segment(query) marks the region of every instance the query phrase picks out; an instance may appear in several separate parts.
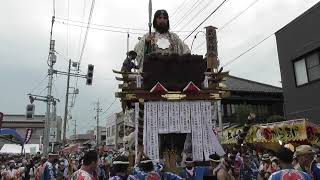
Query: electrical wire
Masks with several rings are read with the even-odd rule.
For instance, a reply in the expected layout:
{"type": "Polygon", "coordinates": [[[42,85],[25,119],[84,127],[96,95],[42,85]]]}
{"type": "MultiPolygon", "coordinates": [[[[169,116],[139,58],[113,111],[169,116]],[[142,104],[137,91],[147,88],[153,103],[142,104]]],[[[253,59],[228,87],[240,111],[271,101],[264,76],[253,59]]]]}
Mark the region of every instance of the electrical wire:
{"type": "Polygon", "coordinates": [[[179,29],[180,30],[181,30],[187,26],[190,25],[191,21],[195,20],[195,18],[207,8],[215,1],[213,0],[209,0],[205,6],[200,9],[192,18],[191,17],[187,23],[184,23],[186,24],[179,29]]]}
{"type": "Polygon", "coordinates": [[[250,5],[243,10],[244,11],[239,12],[236,16],[231,19],[226,23],[219,28],[218,31],[218,32],[222,30],[226,27],[232,22],[240,16],[255,4],[260,0],[256,0],[250,4],[248,4],[250,5]]]}
{"type": "Polygon", "coordinates": [[[57,54],[61,57],[61,58],[67,62],[69,62],[69,59],[71,59],[65,56],[61,53],[55,50],[53,51],[57,54]]]}
{"type": "Polygon", "coordinates": [[[259,41],[259,42],[248,49],[240,54],[236,57],[228,61],[226,61],[228,62],[221,67],[225,67],[229,65],[237,60],[242,56],[249,52],[250,51],[255,48],[263,42],[268,39],[273,35],[276,33],[273,33],[271,34],[263,39],[264,40],[259,41]]]}
{"type": "MultiPolygon", "coordinates": [[[[116,26],[107,25],[97,24],[91,24],[89,28],[92,29],[100,30],[104,31],[113,32],[128,33],[128,30],[130,30],[130,34],[144,34],[149,30],[137,28],[126,27],[116,26]],[[115,30],[105,29],[101,28],[93,27],[92,26],[104,27],[108,28],[119,29],[125,30],[127,31],[115,30]],[[136,32],[132,32],[132,30],[135,31],[142,31],[138,33],[136,32]]],[[[87,23],[81,21],[71,20],[67,21],[69,20],[61,18],[55,18],[57,19],[56,22],[63,24],[68,24],[72,26],[83,27],[83,28],[87,28],[87,23]],[[73,24],[69,22],[78,23],[80,23],[78,24],[73,24]],[[84,24],[82,25],[78,25],[80,24],[84,24]]],[[[177,31],[173,30],[172,32],[183,33],[189,33],[192,31],[186,31],[180,30],[182,31],[177,31]]],[[[79,49],[81,50],[80,46],[79,49]]],[[[196,32],[198,32],[197,30],[196,32]]]]}
{"type": "Polygon", "coordinates": [[[40,84],[41,86],[44,81],[48,76],[48,74],[41,80],[40,81],[36,86],[33,86],[35,87],[30,90],[30,94],[32,94],[34,91],[35,90],[38,88],[39,88],[40,84]]]}
{"type": "MultiPolygon", "coordinates": [[[[232,18],[227,22],[219,28],[218,28],[217,32],[219,32],[228,26],[235,20],[241,16],[243,14],[255,4],[260,0],[256,0],[253,2],[243,10],[237,14],[237,15],[232,18]]],[[[205,42],[204,40],[201,44],[200,42],[200,45],[196,47],[194,51],[198,50],[201,47],[205,44],[205,42]]]]}
{"type": "Polygon", "coordinates": [[[172,26],[172,29],[175,29],[179,24],[180,23],[187,17],[188,17],[195,8],[198,7],[199,3],[200,5],[202,1],[203,3],[203,0],[198,0],[182,15],[184,16],[181,16],[179,20],[172,26]]]}
{"type": "MultiPolygon", "coordinates": [[[[79,54],[81,53],[81,42],[83,30],[83,28],[81,28],[80,31],[79,42],[78,46],[79,54]]],[[[82,13],[82,21],[84,19],[85,15],[86,1],[82,1],[84,2],[82,13]]],[[[70,21],[70,19],[67,20],[70,21]]]]}
{"type": "Polygon", "coordinates": [[[197,32],[193,39],[191,46],[190,51],[192,51],[193,44],[198,34],[198,33],[202,32],[205,34],[203,35],[207,35],[205,33],[206,32],[200,31],[198,32],[197,32]]]}
{"type": "MultiPolygon", "coordinates": [[[[128,33],[127,31],[123,31],[113,30],[105,29],[93,27],[89,27],[89,29],[102,30],[102,31],[111,32],[119,33],[123,33],[127,34],[128,33]]],[[[68,24],[72,26],[80,27],[83,28],[88,28],[85,26],[79,25],[67,23],[63,21],[55,21],[57,22],[65,25],[68,24]]],[[[134,34],[143,35],[146,33],[142,33],[132,32],[129,34],[134,34]]]]}
{"type": "MultiPolygon", "coordinates": [[[[90,25],[97,26],[111,28],[113,28],[126,30],[130,29],[128,30],[144,31],[146,32],[149,30],[145,29],[139,28],[134,28],[119,26],[107,25],[99,24],[95,24],[93,23],[90,25]]],[[[66,21],[75,23],[79,23],[83,24],[88,25],[88,23],[81,21],[74,20],[70,20],[63,18],[55,18],[58,20],[66,21]]]]}
{"type": "Polygon", "coordinates": [[[190,37],[199,27],[213,15],[222,5],[228,1],[229,0],[224,0],[213,12],[208,15],[210,16],[207,16],[194,30],[182,41],[184,41],[190,37]]]}
{"type": "Polygon", "coordinates": [[[101,115],[105,114],[112,106],[116,101],[117,99],[116,97],[114,100],[108,107],[105,111],[100,114],[101,115]]]}
{"type": "Polygon", "coordinates": [[[79,68],[80,65],[82,60],[84,51],[86,46],[87,39],[90,25],[92,17],[95,4],[95,0],[92,0],[92,2],[89,16],[88,21],[87,29],[86,30],[83,44],[80,56],[78,63],[79,66],[77,67],[79,68]]]}
{"type": "Polygon", "coordinates": [[[123,109],[119,108],[121,109],[117,109],[112,112],[113,113],[108,114],[101,119],[104,119],[109,120],[107,119],[114,115],[114,113],[118,112],[116,111],[120,111],[123,109]]]}
{"type": "Polygon", "coordinates": [[[181,7],[185,6],[183,5],[189,0],[184,0],[176,9],[171,15],[171,18],[173,18],[181,7]]]}
{"type": "MultiPolygon", "coordinates": [[[[95,0],[92,0],[89,16],[87,25],[84,39],[82,48],[80,54],[80,56],[78,62],[78,66],[77,70],[78,69],[77,73],[79,74],[80,65],[82,60],[83,55],[87,40],[87,36],[88,36],[89,29],[91,22],[92,17],[95,4],[95,0]]],[[[76,79],[75,88],[79,87],[78,86],[78,78],[79,80],[78,76],[76,79]]],[[[74,99],[74,103],[75,105],[77,95],[73,96],[75,97],[74,99]]]]}

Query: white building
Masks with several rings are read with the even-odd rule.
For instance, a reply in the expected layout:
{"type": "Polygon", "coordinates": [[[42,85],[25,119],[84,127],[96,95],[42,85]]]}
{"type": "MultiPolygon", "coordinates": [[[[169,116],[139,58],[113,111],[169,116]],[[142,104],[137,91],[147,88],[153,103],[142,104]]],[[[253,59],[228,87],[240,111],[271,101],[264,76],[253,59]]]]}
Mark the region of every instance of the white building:
{"type": "Polygon", "coordinates": [[[133,118],[133,111],[128,114],[124,114],[123,112],[115,113],[107,119],[106,130],[106,145],[109,146],[117,148],[119,148],[123,146],[123,138],[124,132],[126,135],[127,136],[131,131],[132,133],[134,125],[133,118]],[[124,130],[124,121],[126,126],[125,132],[124,130]]]}
{"type": "Polygon", "coordinates": [[[110,147],[116,147],[116,125],[118,113],[114,113],[114,114],[110,116],[107,120],[106,127],[106,145],[110,147]]]}
{"type": "Polygon", "coordinates": [[[99,135],[97,138],[97,127],[94,128],[94,135],[96,141],[98,137],[99,146],[100,145],[105,145],[106,143],[106,127],[99,126],[98,129],[99,135]]]}
{"type": "MultiPolygon", "coordinates": [[[[39,139],[43,137],[44,123],[45,119],[45,115],[36,115],[31,119],[26,119],[26,115],[12,114],[5,114],[3,120],[2,124],[2,128],[7,128],[16,130],[17,133],[23,138],[25,138],[26,130],[28,129],[32,129],[32,134],[31,138],[28,143],[31,144],[39,144],[41,140],[39,139]]],[[[51,121],[50,124],[50,142],[61,142],[61,132],[62,118],[59,116],[57,116],[56,119],[51,121]]],[[[0,144],[1,148],[4,144],[13,143],[9,141],[4,139],[1,139],[0,144]]]]}

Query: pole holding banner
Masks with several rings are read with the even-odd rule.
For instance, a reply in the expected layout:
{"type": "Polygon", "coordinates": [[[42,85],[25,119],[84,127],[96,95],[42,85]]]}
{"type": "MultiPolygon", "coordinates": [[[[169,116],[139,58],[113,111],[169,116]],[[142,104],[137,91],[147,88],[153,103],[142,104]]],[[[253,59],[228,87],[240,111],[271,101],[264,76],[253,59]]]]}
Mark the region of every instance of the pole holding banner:
{"type": "Polygon", "coordinates": [[[2,123],[4,115],[1,111],[0,113],[0,130],[2,127],[2,123]]]}

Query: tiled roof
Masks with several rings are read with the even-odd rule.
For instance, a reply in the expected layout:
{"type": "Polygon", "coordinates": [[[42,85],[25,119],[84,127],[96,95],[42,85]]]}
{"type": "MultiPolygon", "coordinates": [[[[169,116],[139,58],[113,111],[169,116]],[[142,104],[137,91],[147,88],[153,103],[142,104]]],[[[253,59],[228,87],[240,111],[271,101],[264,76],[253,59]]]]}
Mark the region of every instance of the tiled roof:
{"type": "Polygon", "coordinates": [[[230,91],[256,92],[265,93],[283,93],[282,88],[270,85],[257,82],[241,78],[229,75],[229,76],[226,77],[226,81],[223,82],[223,84],[225,84],[230,91]]]}

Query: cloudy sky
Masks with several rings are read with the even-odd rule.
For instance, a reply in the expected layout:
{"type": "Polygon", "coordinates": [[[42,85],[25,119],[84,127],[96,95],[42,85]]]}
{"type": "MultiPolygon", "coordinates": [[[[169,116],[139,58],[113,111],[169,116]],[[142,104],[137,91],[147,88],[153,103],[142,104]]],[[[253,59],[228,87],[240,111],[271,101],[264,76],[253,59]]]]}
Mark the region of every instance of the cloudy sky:
{"type": "MultiPolygon", "coordinates": [[[[48,54],[51,20],[54,8],[56,19],[53,29],[53,37],[56,41],[57,61],[54,68],[61,71],[67,71],[68,59],[78,62],[83,44],[92,0],[3,0],[0,9],[0,20],[1,24],[0,33],[0,111],[6,114],[24,114],[28,98],[26,94],[31,93],[41,95],[46,95],[48,78],[46,77],[48,67],[46,62],[48,54]]],[[[244,52],[264,39],[271,36],[253,49],[240,57],[226,67],[232,75],[281,87],[281,79],[278,61],[276,42],[273,33],[281,28],[315,4],[317,0],[229,0],[197,30],[202,31],[205,26],[212,25],[218,28],[219,59],[223,65],[233,60],[244,52]]],[[[84,79],[78,79],[78,86],[80,93],[72,110],[72,117],[77,120],[78,126],[77,131],[83,133],[96,126],[94,106],[99,98],[103,112],[100,123],[104,125],[108,116],[114,112],[120,111],[120,102],[114,98],[114,94],[117,90],[117,86],[112,69],[120,69],[127,50],[127,31],[130,35],[129,46],[132,50],[139,37],[146,32],[148,20],[148,0],[95,0],[91,24],[92,29],[89,29],[81,63],[81,72],[85,74],[88,64],[95,64],[95,69],[93,86],[86,86],[84,79]]],[[[158,9],[165,9],[169,12],[171,29],[176,32],[182,39],[186,38],[223,0],[153,0],[153,12],[158,9]]],[[[66,86],[66,77],[59,75],[54,77],[53,95],[61,100],[58,106],[58,114],[63,116],[64,103],[66,86]]],[[[204,34],[200,32],[194,41],[192,54],[205,54],[204,34]]],[[[36,102],[36,114],[44,114],[46,105],[42,102],[36,102]]],[[[194,33],[185,42],[190,46],[194,37],[194,33]]],[[[73,122],[69,122],[68,129],[69,134],[73,131],[73,122]]],[[[71,86],[75,87],[76,79],[71,78],[71,86]]]]}

